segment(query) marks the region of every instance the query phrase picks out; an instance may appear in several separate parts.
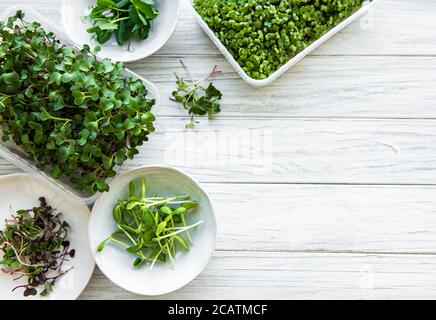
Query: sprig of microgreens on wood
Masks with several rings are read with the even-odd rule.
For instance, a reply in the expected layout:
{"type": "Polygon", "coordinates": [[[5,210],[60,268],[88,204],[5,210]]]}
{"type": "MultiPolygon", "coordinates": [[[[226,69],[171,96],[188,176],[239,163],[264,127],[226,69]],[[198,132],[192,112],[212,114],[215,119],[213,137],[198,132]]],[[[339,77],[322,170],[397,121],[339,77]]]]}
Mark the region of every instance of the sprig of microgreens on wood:
{"type": "MultiPolygon", "coordinates": [[[[210,82],[206,87],[205,83],[212,77],[222,72],[215,65],[211,71],[203,78],[197,81],[187,80],[181,76],[175,73],[177,88],[172,94],[171,101],[177,102],[181,103],[191,116],[190,122],[185,126],[188,128],[194,128],[199,122],[193,117],[196,115],[203,116],[207,114],[209,119],[212,119],[214,115],[220,112],[220,101],[222,97],[222,93],[210,82]]],[[[182,60],[181,60],[180,62],[190,78],[189,72],[182,60]]]]}
{"type": "Polygon", "coordinates": [[[46,199],[42,197],[39,200],[41,205],[28,210],[19,210],[9,219],[5,220],[5,229],[0,232],[0,252],[4,253],[0,263],[5,267],[0,270],[10,275],[16,275],[15,281],[23,278],[27,278],[27,283],[22,285],[16,286],[13,291],[19,288],[24,288],[23,296],[31,296],[37,294],[37,288],[42,287],[41,296],[46,296],[52,291],[56,281],[73,268],[63,270],[63,265],[71,258],[75,256],[75,250],[70,248],[70,243],[67,239],[70,226],[55,209],[48,205],[46,199]]]}
{"type": "Polygon", "coordinates": [[[190,225],[187,224],[186,217],[194,208],[198,207],[199,203],[190,199],[189,195],[169,196],[163,196],[155,194],[147,196],[146,180],[142,178],[139,192],[136,192],[136,185],[134,181],[129,182],[129,197],[119,200],[113,210],[113,219],[116,225],[116,230],[98,246],[97,251],[101,252],[108,243],[112,243],[124,249],[134,257],[133,265],[136,269],[148,262],[150,272],[157,261],[164,262],[170,261],[174,269],[174,261],[178,248],[189,250],[192,239],[189,231],[204,222],[201,220],[190,225]]]}

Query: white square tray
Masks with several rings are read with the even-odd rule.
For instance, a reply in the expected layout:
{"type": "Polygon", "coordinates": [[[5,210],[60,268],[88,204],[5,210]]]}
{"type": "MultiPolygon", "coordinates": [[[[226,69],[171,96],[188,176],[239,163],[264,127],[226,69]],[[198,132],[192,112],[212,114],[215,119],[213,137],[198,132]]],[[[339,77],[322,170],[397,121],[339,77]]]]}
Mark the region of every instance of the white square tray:
{"type": "MultiPolygon", "coordinates": [[[[24,153],[11,141],[3,142],[0,138],[0,156],[8,160],[26,172],[40,176],[50,184],[61,190],[69,199],[79,203],[84,202],[89,205],[95,202],[99,194],[98,192],[92,195],[87,195],[82,192],[75,189],[68,179],[62,179],[57,180],[52,178],[48,173],[38,170],[33,162],[26,158],[24,153]]],[[[61,43],[77,48],[77,49],[82,47],[70,39],[64,31],[34,10],[24,6],[13,6],[4,11],[0,15],[0,22],[15,14],[16,10],[22,10],[25,15],[24,20],[29,21],[34,21],[40,23],[45,30],[53,32],[61,43]]],[[[143,82],[149,93],[150,98],[155,99],[155,104],[153,108],[158,107],[160,102],[160,95],[158,89],[153,83],[126,69],[125,74],[134,78],[139,79],[143,82]]]]}
{"type": "Polygon", "coordinates": [[[252,78],[246,74],[246,73],[206,23],[193,7],[193,0],[184,0],[198,23],[226,58],[241,77],[245,81],[251,85],[257,87],[265,86],[271,84],[276,79],[321,45],[337,33],[362,16],[379,0],[366,1],[361,8],[352,15],[333,28],[298,54],[292,58],[285,64],[267,78],[260,80],[252,78]]]}

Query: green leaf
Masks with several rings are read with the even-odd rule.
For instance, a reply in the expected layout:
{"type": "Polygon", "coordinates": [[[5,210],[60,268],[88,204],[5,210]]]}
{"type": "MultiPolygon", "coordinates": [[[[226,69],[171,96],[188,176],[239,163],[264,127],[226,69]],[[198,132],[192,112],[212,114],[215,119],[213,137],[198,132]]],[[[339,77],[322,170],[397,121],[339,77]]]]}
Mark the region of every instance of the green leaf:
{"type": "Polygon", "coordinates": [[[143,205],[142,204],[142,202],[138,201],[133,201],[135,202],[130,202],[126,207],[127,210],[133,210],[135,207],[143,205]]]}
{"type": "Polygon", "coordinates": [[[30,140],[29,141],[29,136],[26,134],[25,134],[21,136],[21,143],[24,144],[28,144],[30,140]]]}
{"type": "Polygon", "coordinates": [[[185,207],[180,207],[176,209],[175,209],[173,213],[176,215],[183,214],[187,211],[187,208],[185,207]]]}
{"type": "Polygon", "coordinates": [[[189,246],[185,240],[180,236],[178,235],[174,235],[175,239],[187,250],[189,250],[189,246]]]}
{"type": "Polygon", "coordinates": [[[128,4],[129,4],[130,0],[121,0],[117,2],[115,6],[118,8],[122,8],[128,4]]]}
{"type": "Polygon", "coordinates": [[[60,85],[60,84],[62,80],[62,74],[58,72],[54,72],[50,74],[50,81],[56,83],[56,85],[60,85]]]}
{"type": "Polygon", "coordinates": [[[145,259],[137,258],[136,258],[133,263],[133,266],[136,268],[138,268],[142,266],[146,261],[145,259]]]}
{"type": "Polygon", "coordinates": [[[222,95],[221,91],[220,91],[211,83],[210,83],[206,90],[206,98],[210,99],[213,98],[221,99],[222,95]]]}
{"type": "Polygon", "coordinates": [[[173,213],[173,211],[170,207],[166,206],[162,206],[160,209],[161,212],[165,214],[169,215],[173,213]]]}
{"type": "Polygon", "coordinates": [[[116,206],[113,211],[113,217],[114,221],[118,224],[120,224],[122,220],[122,212],[120,207],[118,206],[116,206]]]}
{"type": "Polygon", "coordinates": [[[109,41],[112,35],[112,30],[104,30],[98,29],[100,30],[95,31],[96,37],[97,42],[101,44],[105,44],[108,40],[109,41]]]}
{"type": "Polygon", "coordinates": [[[96,186],[98,191],[101,192],[105,192],[109,191],[109,186],[104,180],[100,179],[98,179],[95,183],[96,186]]]}
{"type": "Polygon", "coordinates": [[[118,25],[110,22],[109,21],[99,20],[101,21],[97,21],[95,25],[102,30],[110,30],[112,31],[117,29],[118,27],[118,25]]]}
{"type": "Polygon", "coordinates": [[[154,115],[150,112],[147,112],[141,115],[141,124],[145,124],[149,122],[154,122],[156,119],[154,115]]]}
{"type": "Polygon", "coordinates": [[[98,5],[96,6],[102,9],[110,7],[115,5],[115,2],[111,0],[97,0],[96,4],[98,5]]]}
{"type": "Polygon", "coordinates": [[[113,167],[112,162],[112,158],[107,157],[106,155],[102,155],[102,159],[105,170],[108,170],[112,168],[113,167]]]}
{"type": "Polygon", "coordinates": [[[157,12],[153,9],[151,5],[144,2],[140,0],[131,0],[131,2],[138,11],[143,14],[146,18],[151,20],[157,17],[157,12]]]}
{"type": "Polygon", "coordinates": [[[10,84],[11,85],[16,83],[19,82],[19,76],[17,72],[14,71],[12,72],[2,74],[1,78],[6,84],[10,84]]]}
{"type": "Polygon", "coordinates": [[[106,239],[100,243],[97,249],[97,252],[100,253],[104,248],[106,244],[110,239],[106,239]]]}
{"type": "Polygon", "coordinates": [[[85,99],[85,94],[79,91],[73,91],[74,102],[76,105],[80,105],[84,103],[85,99]]]}
{"type": "Polygon", "coordinates": [[[142,243],[137,243],[139,244],[130,247],[125,250],[129,252],[130,253],[136,253],[140,251],[141,251],[142,247],[142,243]]]}
{"type": "Polygon", "coordinates": [[[118,44],[120,45],[124,45],[126,41],[126,31],[127,33],[126,23],[123,21],[121,21],[119,25],[115,34],[116,39],[118,44]]]}
{"type": "Polygon", "coordinates": [[[199,204],[198,202],[192,201],[188,201],[184,203],[183,206],[185,208],[188,210],[189,210],[198,206],[199,204]]]}
{"type": "Polygon", "coordinates": [[[134,181],[130,181],[129,184],[129,195],[131,196],[135,196],[136,191],[136,187],[134,181]]]}
{"type": "Polygon", "coordinates": [[[95,121],[90,121],[92,122],[88,122],[86,125],[86,128],[92,131],[98,131],[99,127],[98,123],[95,121]]]}
{"type": "Polygon", "coordinates": [[[57,165],[53,166],[53,167],[51,171],[51,176],[55,179],[59,179],[61,175],[61,171],[58,165],[57,165]]]}
{"type": "Polygon", "coordinates": [[[136,125],[136,123],[129,118],[128,118],[124,121],[123,126],[123,128],[127,130],[133,129],[136,125]]]}

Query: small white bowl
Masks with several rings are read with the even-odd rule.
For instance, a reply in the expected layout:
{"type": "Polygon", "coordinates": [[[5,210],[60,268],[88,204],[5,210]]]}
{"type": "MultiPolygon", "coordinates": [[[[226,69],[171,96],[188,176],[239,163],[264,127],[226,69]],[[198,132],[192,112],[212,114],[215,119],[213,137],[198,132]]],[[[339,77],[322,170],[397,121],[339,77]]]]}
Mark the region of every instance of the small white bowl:
{"type": "Polygon", "coordinates": [[[190,177],[186,174],[173,168],[164,166],[144,166],[123,173],[115,178],[110,184],[110,191],[101,195],[94,206],[89,223],[89,236],[90,246],[98,266],[103,273],[112,281],[119,286],[133,293],[150,296],[163,295],[179,289],[188,284],[204,270],[214,251],[217,231],[216,221],[211,201],[205,191],[190,177]],[[112,216],[113,208],[117,200],[126,198],[129,191],[128,185],[131,180],[138,181],[145,177],[147,181],[147,194],[156,193],[163,196],[188,194],[194,200],[199,202],[199,207],[185,217],[189,225],[203,219],[201,224],[190,231],[194,243],[188,252],[177,252],[172,270],[170,263],[156,263],[150,272],[148,264],[136,269],[132,265],[134,257],[123,249],[116,245],[110,243],[98,254],[97,249],[98,245],[113,232],[117,229],[112,216]]]}
{"type": "Polygon", "coordinates": [[[61,8],[61,18],[63,27],[72,40],[82,45],[89,44],[93,47],[100,46],[101,50],[99,56],[122,62],[130,62],[142,59],[151,55],[157,51],[168,41],[175,29],[177,24],[181,9],[181,4],[179,0],[156,0],[156,7],[160,13],[158,17],[152,22],[152,28],[149,37],[144,40],[132,40],[129,51],[126,46],[119,46],[116,41],[114,36],[106,43],[102,45],[92,39],[91,34],[86,31],[92,24],[89,22],[83,22],[83,17],[89,15],[91,7],[96,4],[96,0],[63,0],[61,8]]]}
{"type": "MultiPolygon", "coordinates": [[[[23,278],[16,281],[13,280],[17,275],[8,275],[0,271],[0,300],[18,299],[31,300],[49,299],[52,300],[70,300],[78,298],[89,282],[93,273],[95,265],[88,241],[88,223],[90,213],[88,207],[84,203],[80,205],[75,202],[70,201],[63,192],[49,184],[42,178],[34,175],[24,174],[16,174],[0,177],[0,229],[4,228],[5,218],[10,219],[12,214],[16,211],[22,209],[28,209],[39,205],[39,197],[45,197],[48,204],[62,213],[64,219],[70,224],[71,228],[68,238],[71,244],[71,248],[76,250],[76,256],[64,264],[65,270],[72,266],[73,268],[57,281],[51,293],[46,298],[39,295],[26,297],[23,296],[23,289],[20,288],[12,292],[13,287],[27,283],[27,278],[23,278]]],[[[37,292],[41,292],[40,287],[37,292]]]]}

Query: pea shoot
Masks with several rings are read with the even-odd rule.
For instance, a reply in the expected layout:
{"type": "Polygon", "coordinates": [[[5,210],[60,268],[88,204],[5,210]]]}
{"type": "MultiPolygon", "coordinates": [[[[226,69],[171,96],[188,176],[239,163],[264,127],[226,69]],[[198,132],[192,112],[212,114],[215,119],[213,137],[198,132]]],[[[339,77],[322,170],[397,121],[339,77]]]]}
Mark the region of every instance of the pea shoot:
{"type": "Polygon", "coordinates": [[[172,269],[174,267],[176,254],[179,249],[189,250],[192,240],[190,230],[202,224],[203,220],[187,225],[186,216],[199,206],[199,203],[190,199],[189,195],[169,196],[163,196],[155,194],[147,196],[146,179],[142,179],[139,192],[136,192],[136,185],[134,181],[129,182],[129,196],[125,199],[119,200],[113,210],[113,219],[116,225],[116,230],[98,246],[97,252],[101,252],[109,242],[121,247],[134,256],[133,267],[138,268],[148,262],[150,272],[158,261],[163,262],[170,261],[172,269]]]}
{"type": "Polygon", "coordinates": [[[0,250],[3,254],[3,258],[0,262],[4,267],[2,271],[8,274],[16,276],[15,281],[23,278],[27,278],[27,283],[14,288],[13,291],[20,288],[24,289],[23,294],[25,296],[37,295],[37,289],[41,286],[40,296],[46,296],[51,292],[57,280],[70,271],[72,267],[67,269],[63,268],[64,263],[75,256],[75,250],[70,248],[70,243],[68,240],[68,233],[70,226],[55,209],[48,205],[46,199],[42,197],[39,200],[41,205],[28,210],[18,210],[11,218],[6,220],[6,225],[4,230],[0,231],[0,250]]]}
{"type": "MultiPolygon", "coordinates": [[[[217,66],[214,66],[211,72],[207,74],[204,78],[197,81],[186,80],[181,76],[175,73],[177,88],[172,94],[173,97],[170,100],[181,103],[191,116],[190,121],[186,126],[188,128],[194,128],[199,122],[195,120],[194,115],[198,115],[202,116],[207,114],[209,119],[212,119],[215,114],[220,112],[220,101],[222,97],[222,93],[211,82],[206,86],[203,85],[208,79],[220,73],[217,66]]],[[[189,76],[188,70],[182,61],[180,62],[189,76]]]]}
{"type": "Polygon", "coordinates": [[[80,51],[72,47],[61,44],[52,33],[46,32],[39,23],[25,21],[23,12],[19,11],[0,25],[0,107],[0,124],[3,141],[13,141],[29,161],[33,162],[39,170],[45,171],[55,179],[65,178],[78,190],[88,194],[109,191],[107,179],[116,175],[115,168],[139,153],[138,147],[148,140],[148,135],[155,130],[153,124],[155,118],[151,111],[155,101],[148,98],[148,93],[142,81],[125,75],[125,66],[121,63],[114,63],[109,60],[99,60],[86,44],[80,51]]]}
{"type": "Polygon", "coordinates": [[[89,15],[83,19],[92,21],[92,26],[87,31],[93,35],[98,43],[103,44],[107,42],[114,35],[119,45],[123,45],[127,42],[129,46],[132,39],[144,40],[148,38],[152,25],[152,21],[157,18],[159,12],[155,7],[155,0],[97,0],[96,4],[92,9],[89,15]]]}
{"type": "Polygon", "coordinates": [[[195,9],[247,74],[254,79],[264,79],[268,77],[301,51],[360,8],[365,0],[337,0],[333,1],[285,0],[194,0],[195,9]]]}

